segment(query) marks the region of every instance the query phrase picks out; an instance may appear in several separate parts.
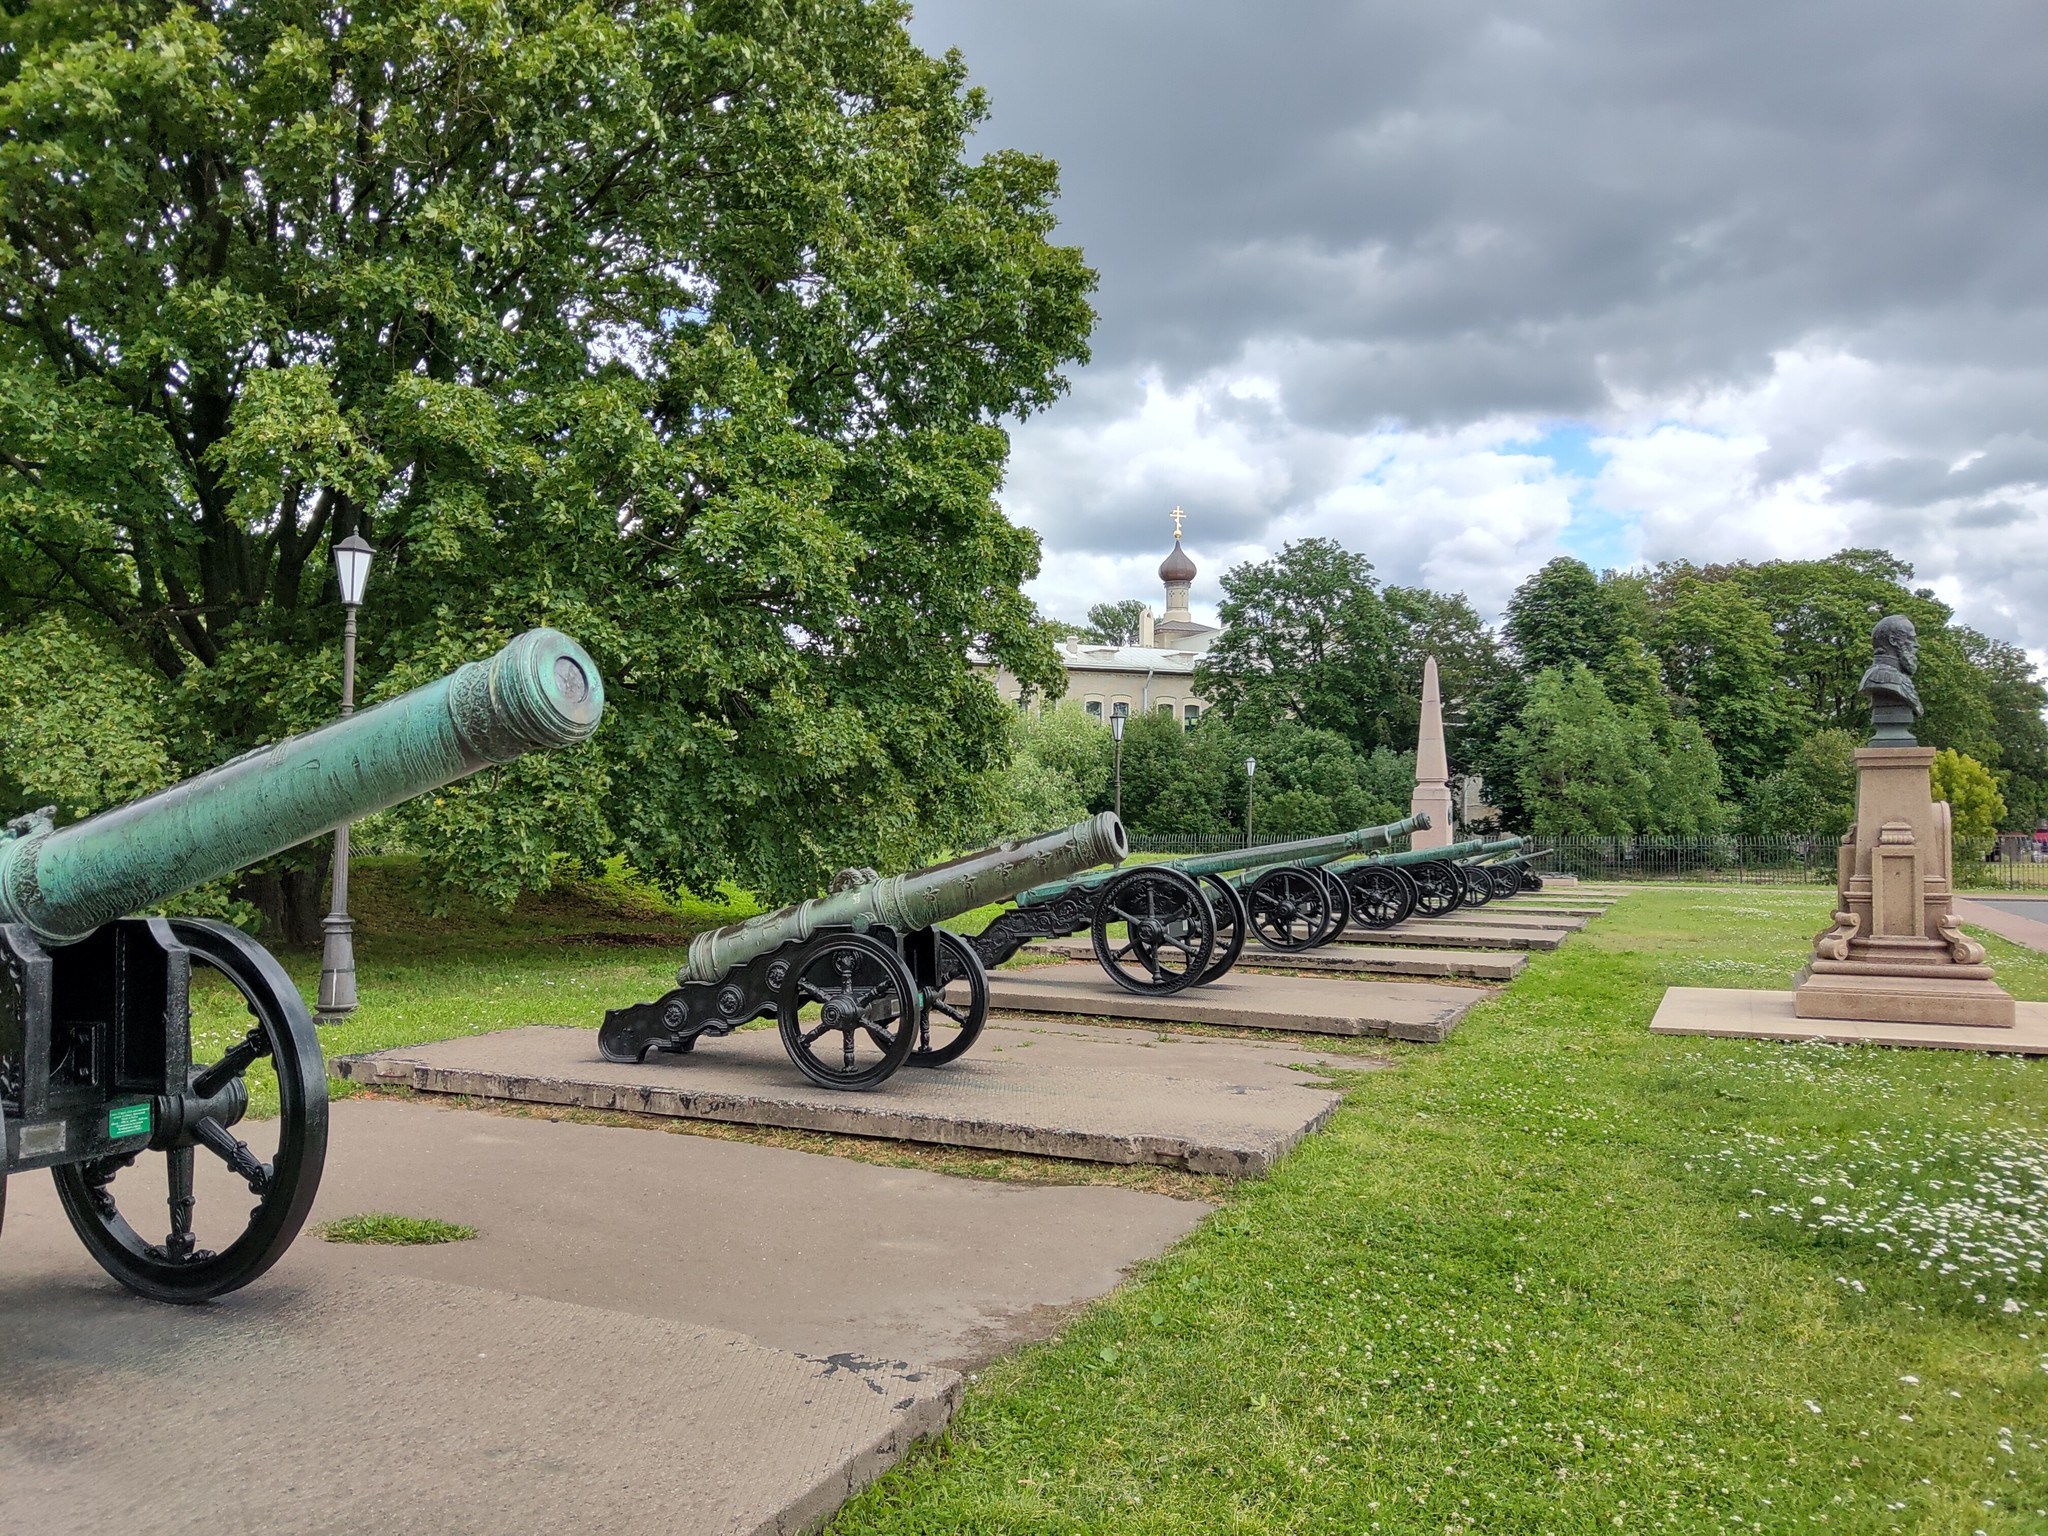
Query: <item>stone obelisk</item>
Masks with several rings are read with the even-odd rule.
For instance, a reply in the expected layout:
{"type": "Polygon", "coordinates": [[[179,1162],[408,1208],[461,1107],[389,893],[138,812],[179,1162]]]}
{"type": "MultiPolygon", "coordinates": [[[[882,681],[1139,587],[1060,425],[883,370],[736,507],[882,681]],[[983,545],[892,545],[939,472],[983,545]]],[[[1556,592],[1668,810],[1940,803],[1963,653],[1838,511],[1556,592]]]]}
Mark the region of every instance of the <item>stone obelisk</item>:
{"type": "Polygon", "coordinates": [[[1425,662],[1416,763],[1417,782],[1411,798],[1411,814],[1428,813],[1430,828],[1410,834],[1412,848],[1447,847],[1455,840],[1455,831],[1442,717],[1442,706],[1436,661],[1432,655],[1425,662]]]}
{"type": "Polygon", "coordinates": [[[1952,909],[1952,842],[1950,806],[1932,799],[1929,773],[1936,749],[1917,744],[1910,727],[1923,710],[1912,678],[1917,666],[1917,637],[1910,619],[1895,614],[1879,620],[1873,635],[1874,661],[1860,683],[1872,706],[1874,738],[1855,753],[1858,772],[1857,820],[1839,844],[1837,900],[1831,927],[1816,938],[1813,956],[1797,979],[1794,1010],[1799,1018],[2010,1028],[2016,1023],[2014,1000],[1995,981],[1983,948],[1962,933],[1952,909]]]}

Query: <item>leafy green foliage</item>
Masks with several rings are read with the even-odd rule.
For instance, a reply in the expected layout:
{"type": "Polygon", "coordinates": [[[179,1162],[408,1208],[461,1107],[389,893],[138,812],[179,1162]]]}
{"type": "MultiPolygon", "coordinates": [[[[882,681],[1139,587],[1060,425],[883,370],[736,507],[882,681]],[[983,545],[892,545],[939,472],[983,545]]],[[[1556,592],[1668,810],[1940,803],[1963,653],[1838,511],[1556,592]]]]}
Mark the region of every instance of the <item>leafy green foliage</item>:
{"type": "Polygon", "coordinates": [[[1043,688],[1058,683],[1050,645],[1018,587],[1036,570],[1037,544],[993,503],[1008,447],[999,423],[1047,404],[1085,351],[1092,273],[1051,238],[1055,167],[1007,150],[966,158],[987,108],[956,57],[930,59],[910,43],[901,4],[822,0],[796,8],[667,0],[473,8],[381,0],[330,15],[289,0],[176,8],[32,0],[0,21],[0,628],[59,605],[88,616],[107,686],[145,667],[166,699],[162,768],[182,774],[333,713],[340,624],[323,552],[334,537],[365,530],[382,554],[363,621],[363,691],[376,699],[447,669],[542,621],[576,634],[604,668],[613,715],[592,746],[460,785],[405,812],[404,829],[452,883],[502,896],[548,878],[558,852],[592,861],[616,847],[656,879],[705,887],[732,875],[773,896],[807,893],[841,863],[906,864],[958,840],[1006,757],[1009,715],[967,660],[976,651],[1043,688]]]}
{"type": "Polygon", "coordinates": [[[1096,604],[1089,608],[1087,626],[1082,632],[1083,637],[1099,644],[1122,646],[1136,645],[1139,641],[1141,618],[1145,605],[1138,599],[1096,604]]]}
{"type": "Polygon", "coordinates": [[[1950,804],[1954,839],[1984,839],[1996,833],[2006,814],[2006,806],[1989,771],[1973,757],[1944,748],[1936,753],[1931,769],[1933,799],[1950,804]]]}
{"type": "Polygon", "coordinates": [[[164,683],[58,613],[47,613],[0,635],[0,810],[10,816],[50,803],[66,821],[161,787],[170,777],[165,727],[167,692],[164,683]]]}
{"type": "Polygon", "coordinates": [[[1757,784],[1743,813],[1744,830],[1755,833],[1814,833],[1839,838],[1854,818],[1858,778],[1854,757],[1860,739],[1849,731],[1827,727],[1800,741],[1789,753],[1784,764],[1757,784]]]}
{"type": "Polygon", "coordinates": [[[1224,575],[1220,614],[1225,628],[1196,670],[1195,681],[1221,715],[1257,729],[1289,719],[1314,729],[1335,731],[1364,748],[1382,744],[1381,710],[1392,685],[1393,620],[1379,593],[1370,560],[1327,539],[1311,538],[1287,544],[1271,561],[1237,566],[1224,575]]]}

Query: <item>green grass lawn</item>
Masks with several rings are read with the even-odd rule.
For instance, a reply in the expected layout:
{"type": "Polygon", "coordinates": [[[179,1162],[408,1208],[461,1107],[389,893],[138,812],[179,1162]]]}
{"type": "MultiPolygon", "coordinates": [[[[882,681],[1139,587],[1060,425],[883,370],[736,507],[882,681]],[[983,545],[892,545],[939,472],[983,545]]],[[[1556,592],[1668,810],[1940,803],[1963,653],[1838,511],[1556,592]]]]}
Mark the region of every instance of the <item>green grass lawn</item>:
{"type": "MultiPolygon", "coordinates": [[[[949,1433],[847,1506],[834,1533],[1783,1531],[2048,1532],[2048,1291],[2039,1269],[2048,1246],[2048,1066],[2001,1058],[1650,1037],[1645,1028],[1665,985],[1785,986],[1826,917],[1826,891],[1659,888],[1636,894],[1471,1016],[1446,1046],[1399,1049],[1400,1070],[1358,1076],[1335,1123],[1062,1336],[984,1372],[949,1433]]],[[[2048,961],[1989,939],[2003,979],[2019,996],[2048,998],[2048,961]]]]}
{"type": "MultiPolygon", "coordinates": [[[[2048,1282],[2048,1066],[1992,1057],[1655,1038],[1645,1028],[1665,985],[1786,986],[1826,916],[1825,890],[1660,888],[1638,892],[1473,1014],[1443,1047],[1312,1040],[1318,1050],[1392,1053],[1400,1070],[1357,1074],[1335,1123],[1256,1185],[1149,1185],[1225,1201],[1197,1233],[1054,1339],[982,1373],[950,1431],[842,1510],[832,1532],[1494,1532],[1834,1530],[2048,1534],[2048,1282]]],[[[538,1022],[594,1026],[605,1009],[665,991],[689,933],[752,909],[662,905],[603,882],[566,886],[502,915],[480,909],[425,923],[406,894],[406,865],[385,861],[358,873],[362,1010],[322,1035],[331,1054],[538,1022]]],[[[1125,1181],[1129,1171],[967,1154],[929,1164],[979,1176],[1125,1181]]],[[[2048,960],[1987,937],[2002,979],[2018,996],[2048,999],[2048,960]]],[[[887,1161],[918,1161],[918,1151],[816,1136],[801,1144],[887,1161]]],[[[198,1011],[223,1041],[241,1030],[223,998],[198,1011]]],[[[299,954],[287,966],[310,991],[318,956],[299,954]]]]}

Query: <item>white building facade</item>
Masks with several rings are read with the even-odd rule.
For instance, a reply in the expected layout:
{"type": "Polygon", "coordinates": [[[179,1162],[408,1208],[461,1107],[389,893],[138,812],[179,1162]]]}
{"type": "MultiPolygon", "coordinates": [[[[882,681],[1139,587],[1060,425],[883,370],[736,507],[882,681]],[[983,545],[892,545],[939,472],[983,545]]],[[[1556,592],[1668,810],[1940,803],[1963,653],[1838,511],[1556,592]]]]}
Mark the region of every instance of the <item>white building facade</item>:
{"type": "MultiPolygon", "coordinates": [[[[1113,647],[1075,638],[1062,641],[1061,657],[1067,676],[1066,698],[1077,701],[1088,714],[1106,720],[1113,715],[1163,714],[1188,728],[1206,712],[1209,703],[1194,686],[1193,670],[1221,630],[1195,621],[1189,609],[1189,593],[1198,569],[1182,549],[1177,514],[1174,547],[1159,569],[1166,596],[1165,613],[1156,617],[1148,606],[1140,615],[1138,644],[1113,647]]],[[[992,676],[1001,697],[1035,708],[1038,701],[1024,699],[1020,680],[998,667],[992,676]]]]}

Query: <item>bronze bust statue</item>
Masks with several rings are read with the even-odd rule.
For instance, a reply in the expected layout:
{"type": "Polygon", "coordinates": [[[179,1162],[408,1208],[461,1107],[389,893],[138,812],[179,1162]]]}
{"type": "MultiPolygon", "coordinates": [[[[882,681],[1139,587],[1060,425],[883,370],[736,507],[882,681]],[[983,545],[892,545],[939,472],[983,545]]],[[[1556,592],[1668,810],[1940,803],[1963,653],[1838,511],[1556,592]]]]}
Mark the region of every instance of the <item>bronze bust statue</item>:
{"type": "Polygon", "coordinates": [[[1874,731],[1871,746],[1915,746],[1912,722],[1924,712],[1912,678],[1918,661],[1917,632],[1910,618],[1894,613],[1881,619],[1873,630],[1874,661],[1862,677],[1858,690],[1870,699],[1874,731]]]}

